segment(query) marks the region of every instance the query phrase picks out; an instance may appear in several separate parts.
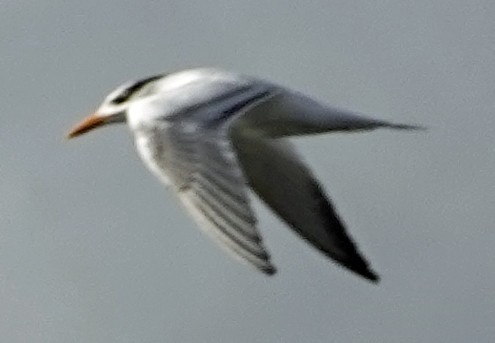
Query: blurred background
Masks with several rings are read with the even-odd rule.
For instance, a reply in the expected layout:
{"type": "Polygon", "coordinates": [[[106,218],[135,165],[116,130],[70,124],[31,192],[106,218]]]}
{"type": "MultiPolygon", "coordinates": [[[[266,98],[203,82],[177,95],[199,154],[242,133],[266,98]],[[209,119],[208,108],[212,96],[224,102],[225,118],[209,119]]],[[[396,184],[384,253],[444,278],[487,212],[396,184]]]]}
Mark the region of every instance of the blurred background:
{"type": "Polygon", "coordinates": [[[0,339],[4,342],[491,342],[495,341],[495,258],[494,201],[495,9],[494,1],[309,1],[303,2],[267,1],[7,1],[0,1],[0,339]],[[69,128],[96,108],[105,95],[124,81],[196,66],[216,66],[265,78],[298,90],[330,104],[396,122],[428,125],[427,132],[409,133],[381,130],[367,133],[322,135],[296,140],[298,147],[323,183],[362,250],[383,279],[375,286],[342,269],[308,247],[254,197],[261,230],[280,273],[270,279],[230,258],[198,230],[171,193],[166,191],[140,162],[126,127],[111,127],[68,142],[63,138],[69,128]]]}

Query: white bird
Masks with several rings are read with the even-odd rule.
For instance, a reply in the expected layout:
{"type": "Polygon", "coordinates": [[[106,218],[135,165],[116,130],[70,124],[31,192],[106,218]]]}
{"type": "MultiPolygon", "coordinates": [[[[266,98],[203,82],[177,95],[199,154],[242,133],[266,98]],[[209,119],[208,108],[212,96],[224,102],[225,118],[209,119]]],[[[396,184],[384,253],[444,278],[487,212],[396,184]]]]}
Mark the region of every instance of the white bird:
{"type": "Polygon", "coordinates": [[[395,124],[370,118],[328,106],[299,93],[271,83],[247,76],[215,69],[202,68],[155,76],[124,84],[107,96],[97,111],[74,128],[67,137],[71,138],[106,124],[127,122],[134,136],[138,152],[146,165],[161,181],[174,191],[201,228],[235,256],[253,265],[266,274],[274,274],[276,270],[265,247],[257,227],[257,220],[250,204],[249,187],[283,220],[297,233],[321,252],[341,265],[374,282],[379,278],[359,252],[321,186],[312,173],[297,154],[286,137],[335,131],[369,130],[382,127],[396,129],[418,129],[418,126],[395,124]]]}

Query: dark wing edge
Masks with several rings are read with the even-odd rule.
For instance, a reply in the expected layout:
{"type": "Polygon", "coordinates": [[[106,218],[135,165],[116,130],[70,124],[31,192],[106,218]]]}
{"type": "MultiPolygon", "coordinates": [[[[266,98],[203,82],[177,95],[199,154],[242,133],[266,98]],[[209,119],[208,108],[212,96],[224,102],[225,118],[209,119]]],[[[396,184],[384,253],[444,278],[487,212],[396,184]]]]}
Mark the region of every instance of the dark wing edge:
{"type": "Polygon", "coordinates": [[[208,129],[200,134],[197,146],[197,156],[196,165],[189,184],[179,192],[179,196],[198,222],[206,232],[224,244],[222,245],[235,255],[250,263],[266,274],[271,275],[275,273],[277,269],[270,263],[270,256],[263,244],[262,239],[256,226],[257,220],[251,208],[247,190],[247,183],[238,164],[236,157],[223,130],[213,130],[208,129]]]}
{"type": "Polygon", "coordinates": [[[239,158],[251,187],[264,202],[284,221],[296,232],[308,242],[324,254],[346,268],[373,282],[377,282],[380,278],[371,268],[346,230],[344,225],[320,185],[310,171],[296,154],[291,144],[284,139],[245,138],[239,133],[234,140],[234,144],[239,153],[239,158]]]}

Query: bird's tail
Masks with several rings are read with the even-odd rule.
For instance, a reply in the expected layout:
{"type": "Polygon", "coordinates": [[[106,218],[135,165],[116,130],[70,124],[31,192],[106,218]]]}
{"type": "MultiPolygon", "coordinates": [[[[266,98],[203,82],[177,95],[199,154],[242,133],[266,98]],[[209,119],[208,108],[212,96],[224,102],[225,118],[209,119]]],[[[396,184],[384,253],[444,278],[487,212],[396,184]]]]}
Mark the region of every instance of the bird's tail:
{"type": "Polygon", "coordinates": [[[414,130],[418,131],[419,130],[423,131],[427,130],[427,127],[421,125],[403,124],[398,124],[387,122],[382,122],[377,126],[381,127],[393,129],[402,130],[414,130]]]}

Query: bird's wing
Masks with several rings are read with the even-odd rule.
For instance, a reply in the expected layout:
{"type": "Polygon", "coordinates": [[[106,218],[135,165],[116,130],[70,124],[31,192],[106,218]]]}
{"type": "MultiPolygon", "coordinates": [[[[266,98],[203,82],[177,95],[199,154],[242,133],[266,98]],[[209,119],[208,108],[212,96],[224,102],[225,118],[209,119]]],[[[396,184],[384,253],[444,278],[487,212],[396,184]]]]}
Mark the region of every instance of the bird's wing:
{"type": "Polygon", "coordinates": [[[356,245],[348,234],[343,224],[319,183],[297,155],[290,143],[283,139],[271,139],[245,136],[241,134],[233,134],[233,143],[238,153],[239,160],[252,189],[287,223],[301,236],[326,255],[345,267],[372,281],[377,281],[378,277],[372,270],[367,262],[360,253],[356,245]]]}
{"type": "Polygon", "coordinates": [[[231,120],[245,108],[267,95],[263,92],[250,92],[220,99],[214,105],[210,103],[203,108],[199,106],[186,115],[164,119],[167,123],[159,124],[145,136],[137,137],[138,149],[147,165],[162,179],[169,179],[169,183],[175,190],[183,203],[203,230],[236,256],[252,264],[266,274],[273,274],[276,270],[270,261],[270,257],[263,244],[256,225],[257,221],[250,204],[248,195],[247,182],[239,165],[236,154],[231,145],[229,131],[231,120]],[[196,113],[199,111],[213,111],[210,113],[196,113]],[[148,141],[139,143],[141,138],[148,141]]]}

